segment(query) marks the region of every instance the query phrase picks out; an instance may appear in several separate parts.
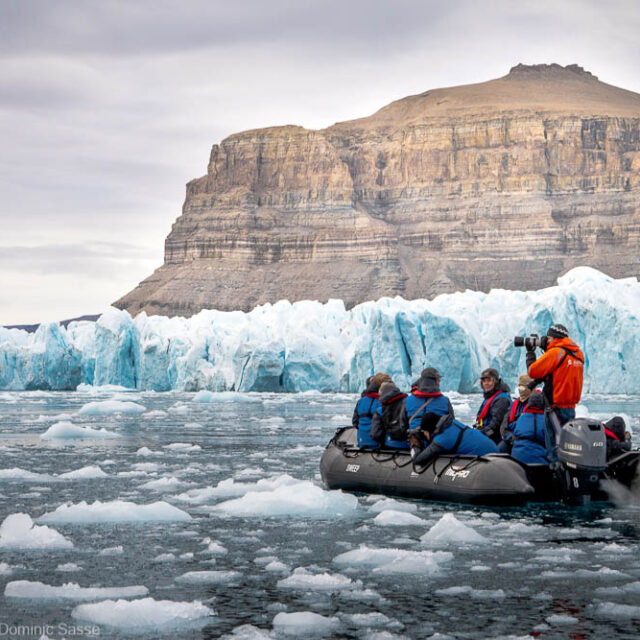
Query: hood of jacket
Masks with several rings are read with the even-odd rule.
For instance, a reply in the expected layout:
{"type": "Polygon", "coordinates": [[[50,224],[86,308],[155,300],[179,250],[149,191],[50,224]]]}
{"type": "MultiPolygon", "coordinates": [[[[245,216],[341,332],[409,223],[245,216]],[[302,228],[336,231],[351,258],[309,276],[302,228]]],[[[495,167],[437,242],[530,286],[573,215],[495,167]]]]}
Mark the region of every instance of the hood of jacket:
{"type": "Polygon", "coordinates": [[[569,338],[563,338],[559,339],[555,339],[550,341],[548,345],[547,350],[558,347],[564,349],[568,351],[580,359],[584,362],[584,355],[583,353],[575,342],[569,338]]]}
{"type": "Polygon", "coordinates": [[[383,404],[389,403],[390,401],[399,396],[403,398],[406,397],[406,393],[404,395],[396,385],[392,385],[386,389],[383,395],[380,395],[380,402],[383,404]]]}

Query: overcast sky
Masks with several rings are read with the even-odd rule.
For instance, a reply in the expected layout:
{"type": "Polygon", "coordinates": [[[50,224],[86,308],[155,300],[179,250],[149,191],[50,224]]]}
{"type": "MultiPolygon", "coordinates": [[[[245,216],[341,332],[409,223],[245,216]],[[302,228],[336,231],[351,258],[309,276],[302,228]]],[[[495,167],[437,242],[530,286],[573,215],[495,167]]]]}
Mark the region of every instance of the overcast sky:
{"type": "Polygon", "coordinates": [[[516,63],[578,63],[606,82],[640,93],[640,3],[635,0],[472,0],[294,0],[0,0],[0,324],[34,323],[100,312],[163,263],[163,241],[181,210],[186,182],[205,173],[211,145],[243,129],[288,124],[320,129],[339,121],[368,115],[393,100],[437,87],[464,84],[501,77],[516,63]]]}

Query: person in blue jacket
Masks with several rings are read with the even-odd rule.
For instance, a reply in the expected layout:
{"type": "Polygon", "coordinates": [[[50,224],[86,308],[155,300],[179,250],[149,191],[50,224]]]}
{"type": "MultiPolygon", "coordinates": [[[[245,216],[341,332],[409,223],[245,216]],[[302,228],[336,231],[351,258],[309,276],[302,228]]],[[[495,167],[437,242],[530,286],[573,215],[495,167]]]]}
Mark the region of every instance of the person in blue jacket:
{"type": "Polygon", "coordinates": [[[475,427],[485,435],[492,439],[496,444],[501,440],[500,430],[504,417],[509,411],[511,404],[511,400],[509,396],[510,388],[501,379],[497,370],[493,368],[488,368],[483,371],[480,378],[481,386],[484,394],[484,398],[478,412],[475,427]]]}
{"type": "Polygon", "coordinates": [[[375,411],[371,423],[371,436],[374,441],[389,448],[400,449],[409,449],[408,434],[408,421],[405,409],[406,394],[402,393],[393,382],[384,382],[379,388],[379,398],[380,404],[375,411]]]}
{"type": "Polygon", "coordinates": [[[477,455],[483,455],[491,453],[498,453],[498,446],[489,438],[476,429],[471,428],[454,419],[452,414],[441,416],[431,413],[427,413],[423,421],[423,427],[427,440],[431,443],[423,450],[414,456],[414,465],[427,465],[436,457],[442,454],[477,455]]]}
{"type": "Polygon", "coordinates": [[[448,398],[441,393],[440,388],[440,384],[441,376],[437,369],[430,367],[426,367],[422,372],[420,377],[412,388],[411,394],[408,396],[406,404],[406,411],[409,421],[409,429],[416,429],[420,428],[421,421],[426,412],[434,413],[440,415],[453,414],[453,409],[448,398]]]}
{"type": "Polygon", "coordinates": [[[379,443],[372,439],[370,433],[371,421],[376,410],[380,406],[379,397],[379,388],[382,383],[392,379],[385,373],[378,373],[373,376],[369,377],[366,382],[366,387],[356,405],[354,411],[352,419],[352,426],[358,428],[358,446],[361,448],[379,448],[379,443]]]}
{"type": "Polygon", "coordinates": [[[535,391],[530,397],[522,413],[516,422],[512,431],[514,444],[511,453],[512,457],[526,464],[549,464],[546,454],[544,412],[545,408],[543,394],[535,391]]]}
{"type": "Polygon", "coordinates": [[[531,377],[527,374],[523,374],[519,376],[518,385],[518,397],[512,399],[511,409],[504,416],[500,429],[502,441],[498,445],[501,452],[505,453],[509,453],[513,444],[513,431],[516,422],[522,413],[533,391],[535,384],[531,377]]]}

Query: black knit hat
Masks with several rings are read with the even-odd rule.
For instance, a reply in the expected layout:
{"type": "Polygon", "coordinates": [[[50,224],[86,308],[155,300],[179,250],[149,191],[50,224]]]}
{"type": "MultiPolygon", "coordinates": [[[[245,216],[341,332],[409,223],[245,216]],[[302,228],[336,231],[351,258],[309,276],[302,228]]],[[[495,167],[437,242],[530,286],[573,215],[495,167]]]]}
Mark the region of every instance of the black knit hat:
{"type": "Polygon", "coordinates": [[[564,325],[560,324],[554,324],[549,328],[547,332],[547,336],[556,339],[568,338],[569,334],[567,329],[564,325]]]}
{"type": "Polygon", "coordinates": [[[421,373],[421,378],[427,378],[435,380],[441,379],[441,375],[437,369],[433,367],[426,367],[421,373]]]}

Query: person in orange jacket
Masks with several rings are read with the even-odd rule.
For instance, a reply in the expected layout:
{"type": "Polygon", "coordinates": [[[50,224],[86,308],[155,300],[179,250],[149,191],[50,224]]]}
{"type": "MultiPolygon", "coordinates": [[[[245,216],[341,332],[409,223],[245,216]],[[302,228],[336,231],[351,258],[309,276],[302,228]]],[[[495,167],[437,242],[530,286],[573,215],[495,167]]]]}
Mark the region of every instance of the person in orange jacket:
{"type": "MultiPolygon", "coordinates": [[[[554,324],[549,329],[546,336],[542,340],[543,355],[536,359],[535,350],[527,349],[526,360],[529,375],[535,383],[544,382],[543,394],[545,395],[549,409],[554,411],[562,425],[575,418],[575,408],[580,400],[582,391],[585,356],[576,343],[570,339],[567,328],[560,324],[554,324]]],[[[549,420],[547,411],[545,423],[548,454],[552,462],[557,460],[554,431],[549,420]]]]}

